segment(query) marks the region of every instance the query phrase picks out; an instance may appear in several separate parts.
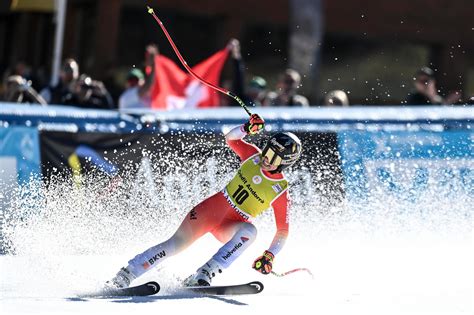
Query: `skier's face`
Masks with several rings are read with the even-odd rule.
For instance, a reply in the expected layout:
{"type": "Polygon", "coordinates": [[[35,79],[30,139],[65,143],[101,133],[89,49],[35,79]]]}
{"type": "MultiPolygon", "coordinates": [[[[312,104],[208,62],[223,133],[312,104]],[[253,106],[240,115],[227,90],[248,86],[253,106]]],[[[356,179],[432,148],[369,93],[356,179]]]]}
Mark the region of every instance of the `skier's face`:
{"type": "Polygon", "coordinates": [[[263,169],[270,172],[276,170],[278,167],[278,165],[275,165],[271,164],[269,158],[266,156],[264,156],[261,164],[263,169]]]}

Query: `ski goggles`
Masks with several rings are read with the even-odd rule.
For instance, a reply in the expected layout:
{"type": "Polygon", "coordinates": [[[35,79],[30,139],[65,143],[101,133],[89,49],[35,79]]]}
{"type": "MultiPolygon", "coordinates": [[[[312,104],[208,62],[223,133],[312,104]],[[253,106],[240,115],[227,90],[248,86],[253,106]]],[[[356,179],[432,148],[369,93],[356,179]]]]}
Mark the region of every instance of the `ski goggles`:
{"type": "Polygon", "coordinates": [[[267,158],[267,163],[274,166],[280,166],[282,163],[282,159],[272,148],[268,147],[262,152],[263,159],[267,158]]]}

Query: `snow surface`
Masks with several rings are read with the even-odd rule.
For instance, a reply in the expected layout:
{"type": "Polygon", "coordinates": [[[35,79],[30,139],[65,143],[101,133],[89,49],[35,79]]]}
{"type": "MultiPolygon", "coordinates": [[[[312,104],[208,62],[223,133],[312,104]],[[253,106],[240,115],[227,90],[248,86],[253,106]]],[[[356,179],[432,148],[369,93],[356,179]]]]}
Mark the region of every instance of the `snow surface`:
{"type": "Polygon", "coordinates": [[[473,262],[472,196],[468,194],[429,194],[415,201],[402,201],[386,196],[373,196],[373,201],[357,204],[340,204],[331,208],[312,195],[299,192],[298,184],[294,188],[294,205],[291,216],[290,236],[285,247],[275,258],[274,271],[280,272],[299,267],[310,268],[315,279],[305,272],[298,272],[280,278],[272,275],[261,275],[250,268],[252,261],[268,247],[274,234],[274,221],[271,213],[254,220],[259,232],[257,241],[228,269],[215,278],[214,285],[260,280],[266,287],[259,295],[213,297],[179,292],[179,283],[210,258],[221,244],[207,234],[184,252],[163,262],[160,266],[134,281],[140,283],[155,279],[163,288],[159,295],[148,297],[94,299],[80,298],[82,294],[98,289],[135,255],[171,236],[182,218],[194,203],[222,187],[232,172],[224,172],[215,178],[209,174],[220,174],[207,164],[208,175],[195,168],[199,176],[186,169],[184,174],[175,169],[168,182],[159,182],[155,188],[146,178],[158,170],[149,169],[140,173],[132,184],[105,194],[98,178],[81,189],[65,185],[52,186],[36,195],[30,186],[27,194],[18,194],[5,214],[2,235],[6,238],[11,254],[0,256],[0,314],[173,314],[345,314],[378,315],[403,314],[450,315],[473,314],[473,262]],[[195,183],[205,179],[210,179],[206,186],[195,183]]]}
{"type": "MultiPolygon", "coordinates": [[[[208,258],[219,244],[210,237],[205,237],[196,243],[186,252],[168,260],[160,270],[156,270],[135,281],[157,280],[163,286],[159,295],[148,297],[96,299],[80,298],[80,294],[97,287],[111,276],[130,256],[90,255],[65,256],[60,253],[54,255],[0,256],[1,283],[0,294],[0,313],[5,314],[134,314],[171,312],[178,314],[279,314],[296,312],[300,314],[440,314],[473,314],[473,265],[472,235],[448,235],[444,236],[416,233],[373,238],[366,235],[329,233],[313,239],[306,238],[294,231],[294,236],[276,259],[275,270],[282,271],[296,267],[306,267],[312,269],[314,280],[305,272],[296,273],[280,278],[260,275],[249,268],[251,262],[265,246],[265,241],[254,244],[242,258],[216,280],[216,284],[234,283],[258,280],[264,282],[265,288],[261,294],[250,296],[207,297],[180,293],[177,287],[178,280],[172,277],[185,277],[208,258]]],[[[137,241],[137,250],[146,248],[137,241]]],[[[128,247],[125,252],[135,252],[128,247]]],[[[270,235],[262,237],[267,241],[270,235]]]]}

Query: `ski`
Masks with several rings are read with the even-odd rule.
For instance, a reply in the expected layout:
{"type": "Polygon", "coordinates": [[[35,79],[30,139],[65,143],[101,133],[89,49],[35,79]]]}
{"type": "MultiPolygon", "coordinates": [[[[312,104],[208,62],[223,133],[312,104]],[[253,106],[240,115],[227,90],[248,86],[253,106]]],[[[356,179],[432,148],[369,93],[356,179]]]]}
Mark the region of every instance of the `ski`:
{"type": "Polygon", "coordinates": [[[143,296],[147,296],[157,294],[160,290],[160,285],[156,282],[152,281],[140,285],[126,288],[105,288],[101,291],[93,294],[88,294],[83,297],[105,297],[103,298],[112,297],[124,297],[143,296]]]}
{"type": "Polygon", "coordinates": [[[184,287],[185,290],[203,294],[214,295],[237,295],[256,294],[262,292],[264,287],[262,283],[258,281],[253,281],[255,282],[251,282],[244,284],[231,285],[215,286],[204,286],[184,287]]]}
{"type": "MultiPolygon", "coordinates": [[[[264,287],[262,283],[258,281],[254,281],[249,283],[233,285],[213,286],[204,286],[184,287],[182,290],[207,295],[243,295],[256,294],[262,292],[264,287]]],[[[98,292],[82,295],[83,298],[104,298],[123,297],[146,296],[154,295],[160,291],[160,285],[156,282],[152,281],[140,285],[122,289],[118,288],[106,288],[98,292]]]]}

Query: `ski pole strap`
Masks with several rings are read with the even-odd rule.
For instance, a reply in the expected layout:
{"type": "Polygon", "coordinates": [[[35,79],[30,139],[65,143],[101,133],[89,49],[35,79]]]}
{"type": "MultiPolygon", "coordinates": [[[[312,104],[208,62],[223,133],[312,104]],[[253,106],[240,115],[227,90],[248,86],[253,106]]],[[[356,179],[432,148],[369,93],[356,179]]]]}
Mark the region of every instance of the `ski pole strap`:
{"type": "Polygon", "coordinates": [[[187,63],[182,56],[170,35],[165,27],[163,23],[157,16],[154,11],[154,9],[147,5],[147,12],[152,15],[156,22],[158,23],[180,61],[185,68],[193,77],[209,87],[226,95],[229,96],[239,103],[239,104],[246,112],[250,117],[252,114],[249,110],[244,102],[237,96],[231,92],[221,87],[215,85],[205,80],[199,76],[189,67],[187,63]]]}
{"type": "Polygon", "coordinates": [[[311,271],[307,268],[296,268],[282,273],[278,273],[273,271],[270,273],[278,277],[282,277],[296,272],[303,271],[307,272],[313,279],[314,277],[314,276],[311,271]]]}

